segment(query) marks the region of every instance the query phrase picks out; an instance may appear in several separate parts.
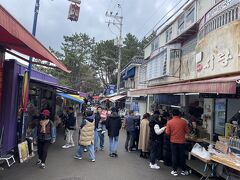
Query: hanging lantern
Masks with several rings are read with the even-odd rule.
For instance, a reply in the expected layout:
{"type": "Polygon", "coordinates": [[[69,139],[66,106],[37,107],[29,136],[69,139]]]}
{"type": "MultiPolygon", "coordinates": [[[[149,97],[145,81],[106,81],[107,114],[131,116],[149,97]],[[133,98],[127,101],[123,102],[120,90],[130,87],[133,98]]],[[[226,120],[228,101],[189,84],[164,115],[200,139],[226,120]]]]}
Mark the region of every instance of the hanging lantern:
{"type": "Polygon", "coordinates": [[[80,6],[79,6],[81,2],[82,1],[78,1],[78,3],[72,0],[71,1],[75,3],[71,3],[69,8],[68,19],[70,19],[72,21],[78,21],[80,10],[80,6]]]}

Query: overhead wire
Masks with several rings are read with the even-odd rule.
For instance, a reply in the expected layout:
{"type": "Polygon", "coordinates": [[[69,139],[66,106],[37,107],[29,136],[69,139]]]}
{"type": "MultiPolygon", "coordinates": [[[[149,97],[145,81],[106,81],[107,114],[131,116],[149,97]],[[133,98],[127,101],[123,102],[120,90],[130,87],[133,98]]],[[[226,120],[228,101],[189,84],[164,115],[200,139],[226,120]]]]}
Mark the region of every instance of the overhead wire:
{"type": "MultiPolygon", "coordinates": [[[[162,25],[157,28],[156,31],[158,30],[167,22],[174,16],[175,16],[175,13],[172,15],[166,20],[162,23],[162,25]]],[[[182,6],[178,8],[177,12],[178,11],[180,10],[191,0],[187,0],[186,3],[182,4],[182,6]]]]}
{"type": "Polygon", "coordinates": [[[107,11],[109,11],[110,8],[112,3],[113,3],[113,0],[110,0],[109,4],[108,5],[107,11]]]}
{"type": "MultiPolygon", "coordinates": [[[[115,10],[110,10],[110,8],[106,11],[111,13],[109,14],[115,14],[117,15],[121,9],[121,16],[122,14],[122,5],[120,5],[124,3],[124,0],[122,0],[122,2],[119,1],[121,0],[115,0],[116,1],[114,2],[113,2],[114,0],[112,0],[110,1],[114,3],[116,3],[111,5],[113,5],[113,9],[115,10]],[[116,14],[115,12],[116,7],[117,5],[118,11],[116,11],[116,14]]],[[[108,23],[108,27],[110,31],[110,32],[116,36],[118,36],[117,33],[116,33],[111,29],[110,24],[111,26],[110,20],[108,21],[107,19],[107,22],[110,22],[108,23]]]]}
{"type": "Polygon", "coordinates": [[[111,33],[115,35],[117,37],[118,36],[110,27],[109,25],[108,27],[111,33]]]}
{"type": "Polygon", "coordinates": [[[178,7],[182,0],[179,0],[173,7],[173,8],[168,11],[153,27],[154,28],[150,28],[152,29],[146,33],[143,37],[143,38],[147,36],[148,36],[148,34],[153,32],[156,27],[158,26],[157,30],[161,28],[164,24],[172,18],[175,14],[176,13],[184,7],[190,0],[186,0],[180,8],[178,8],[176,12],[172,14],[169,18],[160,25],[159,24],[163,19],[164,21],[164,17],[165,19],[169,14],[170,13],[177,7],[178,7]]]}
{"type": "MultiPolygon", "coordinates": [[[[152,19],[153,16],[158,12],[159,12],[159,10],[157,6],[157,10],[152,13],[142,24],[142,25],[138,27],[143,27],[150,23],[151,21],[148,20],[152,19]]],[[[167,3],[168,2],[169,4],[169,1],[164,1],[158,6],[161,7],[165,5],[165,3],[167,3]]],[[[143,31],[143,30],[139,32],[140,33],[144,32],[143,31]]],[[[170,0],[171,3],[173,0],[170,0]]]]}

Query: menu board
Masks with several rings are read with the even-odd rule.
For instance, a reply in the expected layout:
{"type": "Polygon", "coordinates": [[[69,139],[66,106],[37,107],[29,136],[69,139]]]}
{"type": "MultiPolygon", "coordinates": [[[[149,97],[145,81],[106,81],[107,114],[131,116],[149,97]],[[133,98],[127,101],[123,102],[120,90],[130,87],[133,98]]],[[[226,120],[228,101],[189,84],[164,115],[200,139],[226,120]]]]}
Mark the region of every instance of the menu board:
{"type": "Polygon", "coordinates": [[[225,129],[226,113],[226,99],[216,99],[215,102],[215,116],[214,129],[214,133],[221,135],[224,135],[225,129]]]}

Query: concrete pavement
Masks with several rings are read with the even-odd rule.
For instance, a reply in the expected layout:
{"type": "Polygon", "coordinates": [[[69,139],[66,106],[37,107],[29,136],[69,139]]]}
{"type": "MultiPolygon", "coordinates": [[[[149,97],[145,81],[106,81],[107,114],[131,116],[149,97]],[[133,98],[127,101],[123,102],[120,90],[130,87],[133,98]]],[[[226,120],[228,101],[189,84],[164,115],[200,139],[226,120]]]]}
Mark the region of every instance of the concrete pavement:
{"type": "Polygon", "coordinates": [[[123,131],[120,136],[119,154],[119,158],[110,158],[108,155],[108,137],[105,137],[106,143],[106,147],[104,151],[100,151],[96,153],[96,162],[89,162],[87,158],[87,153],[85,153],[83,160],[75,160],[73,157],[75,152],[75,148],[67,149],[62,149],[61,147],[64,143],[62,136],[58,136],[57,142],[53,145],[50,148],[46,164],[47,166],[45,170],[41,169],[35,164],[37,157],[34,158],[29,161],[22,164],[16,164],[12,167],[3,171],[0,171],[0,180],[102,180],[161,180],[170,180],[177,179],[192,180],[199,179],[199,176],[193,174],[185,177],[183,176],[174,177],[170,174],[171,168],[167,167],[160,163],[161,169],[159,170],[153,170],[149,168],[149,162],[139,157],[139,153],[133,152],[129,153],[124,150],[125,133],[123,131]]]}

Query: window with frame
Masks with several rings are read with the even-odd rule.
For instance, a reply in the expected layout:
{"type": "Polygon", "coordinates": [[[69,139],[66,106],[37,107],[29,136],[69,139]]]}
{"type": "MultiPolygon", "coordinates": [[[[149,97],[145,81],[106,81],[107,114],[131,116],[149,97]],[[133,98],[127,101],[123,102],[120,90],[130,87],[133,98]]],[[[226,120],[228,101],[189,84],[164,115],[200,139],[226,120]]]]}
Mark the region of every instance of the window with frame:
{"type": "Polygon", "coordinates": [[[184,15],[182,15],[178,20],[178,34],[182,32],[184,29],[184,15]]]}
{"type": "Polygon", "coordinates": [[[158,37],[152,41],[151,46],[151,51],[153,51],[157,49],[158,47],[159,49],[159,37],[158,37]]]}
{"type": "Polygon", "coordinates": [[[146,65],[142,65],[140,69],[140,82],[143,83],[146,81],[147,71],[147,69],[146,65]]]}
{"type": "Polygon", "coordinates": [[[186,22],[186,26],[188,26],[192,24],[193,22],[194,24],[195,16],[195,7],[192,7],[187,11],[186,16],[186,20],[185,18],[186,22]]]}
{"type": "Polygon", "coordinates": [[[151,80],[154,79],[159,78],[167,74],[167,51],[165,50],[162,52],[147,63],[147,80],[151,80]]]}
{"type": "Polygon", "coordinates": [[[166,32],[166,42],[170,41],[172,38],[172,27],[170,27],[166,32]]]}

